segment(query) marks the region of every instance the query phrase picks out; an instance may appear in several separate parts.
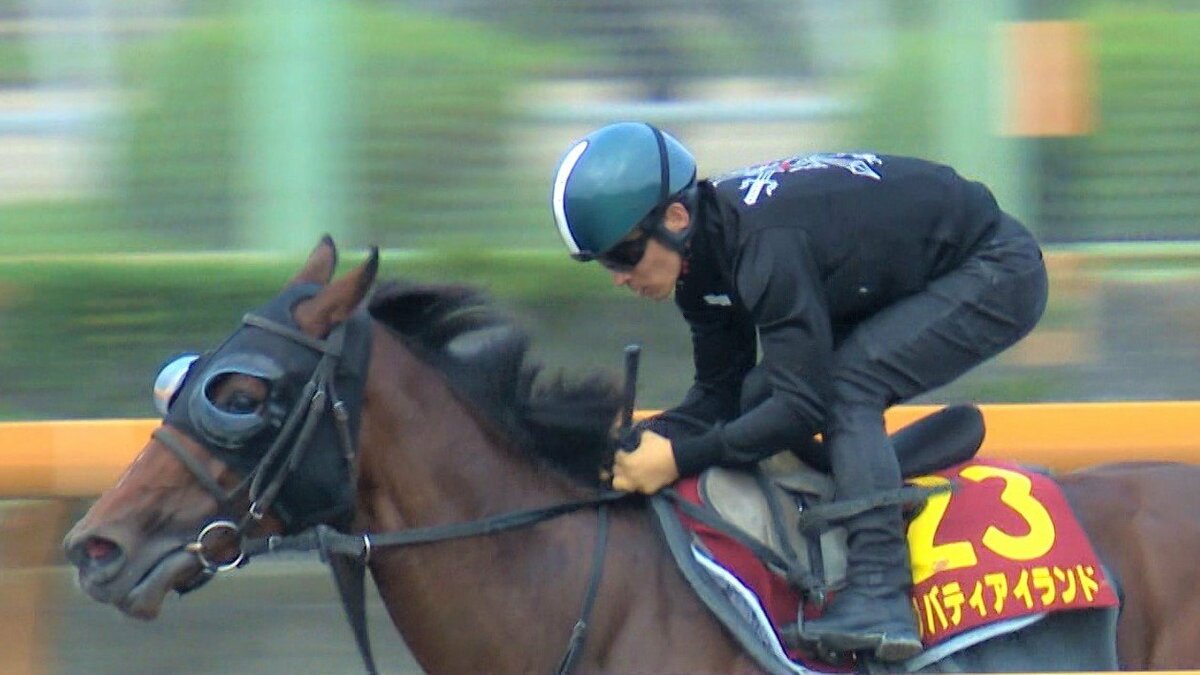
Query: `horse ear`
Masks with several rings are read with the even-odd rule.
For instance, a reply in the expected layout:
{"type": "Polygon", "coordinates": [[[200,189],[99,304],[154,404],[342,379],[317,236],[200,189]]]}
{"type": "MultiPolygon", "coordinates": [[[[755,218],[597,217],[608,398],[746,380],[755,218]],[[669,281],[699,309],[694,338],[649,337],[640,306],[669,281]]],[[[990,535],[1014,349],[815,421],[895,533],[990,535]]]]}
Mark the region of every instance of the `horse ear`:
{"type": "Polygon", "coordinates": [[[313,250],[302,268],[289,284],[306,283],[313,283],[321,285],[327,284],[332,278],[337,262],[337,253],[336,246],[331,236],[326,234],[321,239],[313,250]]]}
{"type": "Polygon", "coordinates": [[[294,311],[294,316],[301,329],[312,335],[324,337],[335,326],[344,321],[354,312],[367,296],[377,276],[379,263],[378,248],[372,246],[366,260],[353,271],[326,285],[319,294],[298,304],[294,311]]]}

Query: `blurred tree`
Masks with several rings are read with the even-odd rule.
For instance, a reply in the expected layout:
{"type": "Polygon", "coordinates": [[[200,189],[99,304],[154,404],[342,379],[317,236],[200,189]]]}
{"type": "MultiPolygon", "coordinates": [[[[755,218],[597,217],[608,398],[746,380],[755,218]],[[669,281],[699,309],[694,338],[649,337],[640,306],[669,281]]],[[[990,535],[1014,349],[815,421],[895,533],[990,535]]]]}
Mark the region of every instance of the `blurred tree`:
{"type": "MultiPolygon", "coordinates": [[[[1083,11],[1092,33],[1099,94],[1099,123],[1095,132],[1086,136],[1003,140],[1030,152],[1032,176],[1025,180],[1033,194],[1026,218],[1045,241],[1168,239],[1200,239],[1200,139],[1197,129],[1200,96],[1200,12],[1180,10],[1196,6],[1173,2],[1147,3],[1124,1],[1103,3],[1060,1],[1040,9],[1058,19],[1067,13],[1083,11]]],[[[884,152],[930,156],[972,171],[946,152],[945,95],[938,64],[946,58],[960,58],[931,25],[931,10],[939,0],[896,3],[901,26],[895,58],[874,76],[855,138],[862,147],[884,152]]],[[[999,172],[1024,171],[1019,166],[997,166],[999,172]]],[[[981,177],[995,183],[983,170],[975,169],[981,177]]]]}
{"type": "Polygon", "coordinates": [[[537,40],[554,39],[585,58],[560,60],[551,66],[557,75],[587,79],[608,79],[631,83],[636,87],[634,98],[651,101],[670,101],[688,97],[687,86],[696,80],[721,76],[787,78],[813,76],[812,46],[803,39],[812,11],[822,11],[820,4],[778,0],[529,0],[405,0],[404,4],[420,6],[432,12],[483,20],[537,40]]]}
{"type": "Polygon", "coordinates": [[[1187,5],[1193,11],[1178,11],[1179,2],[1106,4],[1088,14],[1098,65],[1099,117],[1097,132],[1081,138],[1049,139],[1041,143],[1042,210],[1047,238],[1056,241],[1099,240],[1200,240],[1200,117],[1200,15],[1194,2],[1187,5]]]}
{"type": "MultiPolygon", "coordinates": [[[[505,203],[519,182],[506,165],[505,138],[514,88],[537,62],[539,52],[483,26],[359,2],[338,3],[334,18],[350,76],[333,90],[346,97],[345,127],[336,139],[291,138],[291,144],[327,143],[336,156],[320,158],[347,188],[348,215],[360,240],[387,245],[406,246],[471,236],[483,230],[510,240],[526,235],[505,203]]],[[[226,248],[237,244],[236,230],[245,203],[260,198],[245,174],[244,101],[240,97],[247,86],[271,87],[273,82],[244,82],[261,53],[263,40],[242,11],[217,12],[207,5],[201,21],[191,22],[162,40],[141,45],[128,56],[129,80],[139,89],[129,129],[124,184],[118,191],[122,217],[152,237],[170,233],[170,246],[181,248],[226,248]]]]}

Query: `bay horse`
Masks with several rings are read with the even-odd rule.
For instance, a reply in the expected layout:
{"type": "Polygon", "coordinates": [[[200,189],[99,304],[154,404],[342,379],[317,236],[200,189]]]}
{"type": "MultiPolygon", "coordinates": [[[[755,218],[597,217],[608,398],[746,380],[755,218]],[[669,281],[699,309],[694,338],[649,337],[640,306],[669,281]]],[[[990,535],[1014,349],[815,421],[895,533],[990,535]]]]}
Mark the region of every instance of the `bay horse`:
{"type": "MultiPolygon", "coordinates": [[[[479,294],[466,288],[383,284],[374,292],[378,252],[335,281],[336,248],[326,236],[280,295],[254,313],[225,342],[193,365],[156,432],[116,484],[99,498],[63,541],[66,555],[78,569],[79,586],[94,598],[142,620],[156,618],[167,592],[192,590],[219,571],[240,565],[249,534],[285,536],[305,531],[371,533],[341,536],[366,563],[396,628],[426,672],[762,672],[698,598],[677,568],[642,497],[606,500],[599,472],[612,457],[612,432],[623,402],[617,383],[597,374],[578,380],[545,376],[527,357],[527,336],[479,294]],[[402,548],[370,547],[371,537],[402,537],[407,533],[450,532],[481,522],[468,538],[432,537],[402,548]],[[504,514],[548,513],[555,517],[497,524],[504,514]]],[[[1059,480],[1099,552],[1120,580],[1125,594],[1116,647],[1126,670],[1200,667],[1200,564],[1200,466],[1130,463],[1065,474],[1059,480]]]]}

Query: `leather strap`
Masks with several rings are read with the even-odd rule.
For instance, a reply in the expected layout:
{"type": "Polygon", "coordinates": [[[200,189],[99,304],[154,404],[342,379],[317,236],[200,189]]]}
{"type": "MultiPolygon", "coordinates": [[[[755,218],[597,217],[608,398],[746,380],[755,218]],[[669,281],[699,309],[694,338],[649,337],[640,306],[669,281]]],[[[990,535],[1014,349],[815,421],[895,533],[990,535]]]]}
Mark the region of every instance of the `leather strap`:
{"type": "Polygon", "coordinates": [[[323,539],[329,552],[346,555],[365,561],[369,552],[377,549],[438,542],[447,540],[486,535],[527,526],[583,509],[626,498],[632,494],[618,491],[606,491],[591,497],[540,508],[507,513],[471,521],[403,530],[389,533],[371,533],[355,535],[342,533],[326,525],[318,525],[311,529],[294,535],[275,535],[264,538],[246,539],[244,550],[247,558],[280,551],[308,552],[322,550],[323,539]]]}
{"type": "Polygon", "coordinates": [[[596,542],[593,553],[592,568],[580,616],[574,627],[565,653],[555,671],[556,675],[564,675],[572,670],[580,655],[585,642],[588,623],[598,592],[603,571],[609,526],[609,515],[607,504],[601,504],[598,508],[598,521],[596,542]]]}
{"type": "Polygon", "coordinates": [[[935,494],[952,491],[954,487],[953,483],[934,486],[921,486],[907,485],[897,489],[878,492],[866,497],[836,501],[815,505],[801,513],[796,527],[802,532],[819,532],[828,529],[833,524],[884,506],[897,505],[914,505],[923,503],[935,494]]]}
{"type": "Polygon", "coordinates": [[[364,580],[366,564],[373,549],[420,544],[484,535],[527,526],[591,507],[597,507],[599,517],[590,578],[581,611],[564,654],[555,672],[561,675],[571,671],[585,644],[589,618],[594,606],[602,576],[609,526],[608,504],[633,495],[624,492],[606,491],[591,497],[542,508],[508,513],[474,521],[406,530],[381,534],[347,535],[323,524],[298,534],[246,540],[243,549],[244,559],[280,551],[317,551],[331,567],[347,619],[350,624],[367,673],[373,675],[378,672],[374,662],[366,620],[364,580]]]}
{"type": "Polygon", "coordinates": [[[365,591],[365,565],[362,561],[343,555],[331,554],[324,557],[330,568],[343,608],[368,675],[377,675],[377,670],[373,656],[367,622],[365,591]]]}

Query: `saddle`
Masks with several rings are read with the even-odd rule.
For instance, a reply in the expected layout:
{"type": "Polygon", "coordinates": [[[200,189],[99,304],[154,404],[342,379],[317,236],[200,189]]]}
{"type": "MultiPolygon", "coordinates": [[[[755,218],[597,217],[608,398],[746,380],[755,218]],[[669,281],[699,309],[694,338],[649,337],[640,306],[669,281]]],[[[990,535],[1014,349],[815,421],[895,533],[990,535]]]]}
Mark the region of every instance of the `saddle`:
{"type": "MultiPolygon", "coordinates": [[[[802,596],[822,607],[826,591],[844,586],[846,571],[846,529],[836,524],[838,519],[881,503],[916,501],[925,496],[920,489],[904,488],[870,503],[833,506],[834,486],[831,476],[802,462],[790,452],[779,452],[749,470],[720,467],[707,468],[697,479],[699,498],[720,520],[731,526],[730,533],[744,542],[771,570],[788,578],[802,596]]],[[[904,477],[919,475],[973,458],[983,442],[984,426],[981,411],[971,404],[945,408],[893,434],[892,439],[904,477]]],[[[705,517],[690,509],[690,517],[705,517]]]]}
{"type": "Polygon", "coordinates": [[[774,554],[763,561],[774,572],[799,582],[803,587],[796,589],[807,597],[820,597],[825,589],[841,587],[846,571],[846,529],[835,525],[816,532],[802,532],[802,514],[818,505],[833,502],[834,486],[830,477],[801,463],[788,453],[779,453],[750,471],[715,467],[708,469],[699,476],[697,484],[700,498],[714,513],[738,531],[763,545],[774,554]],[[779,561],[785,561],[789,564],[781,569],[779,561]]]}

